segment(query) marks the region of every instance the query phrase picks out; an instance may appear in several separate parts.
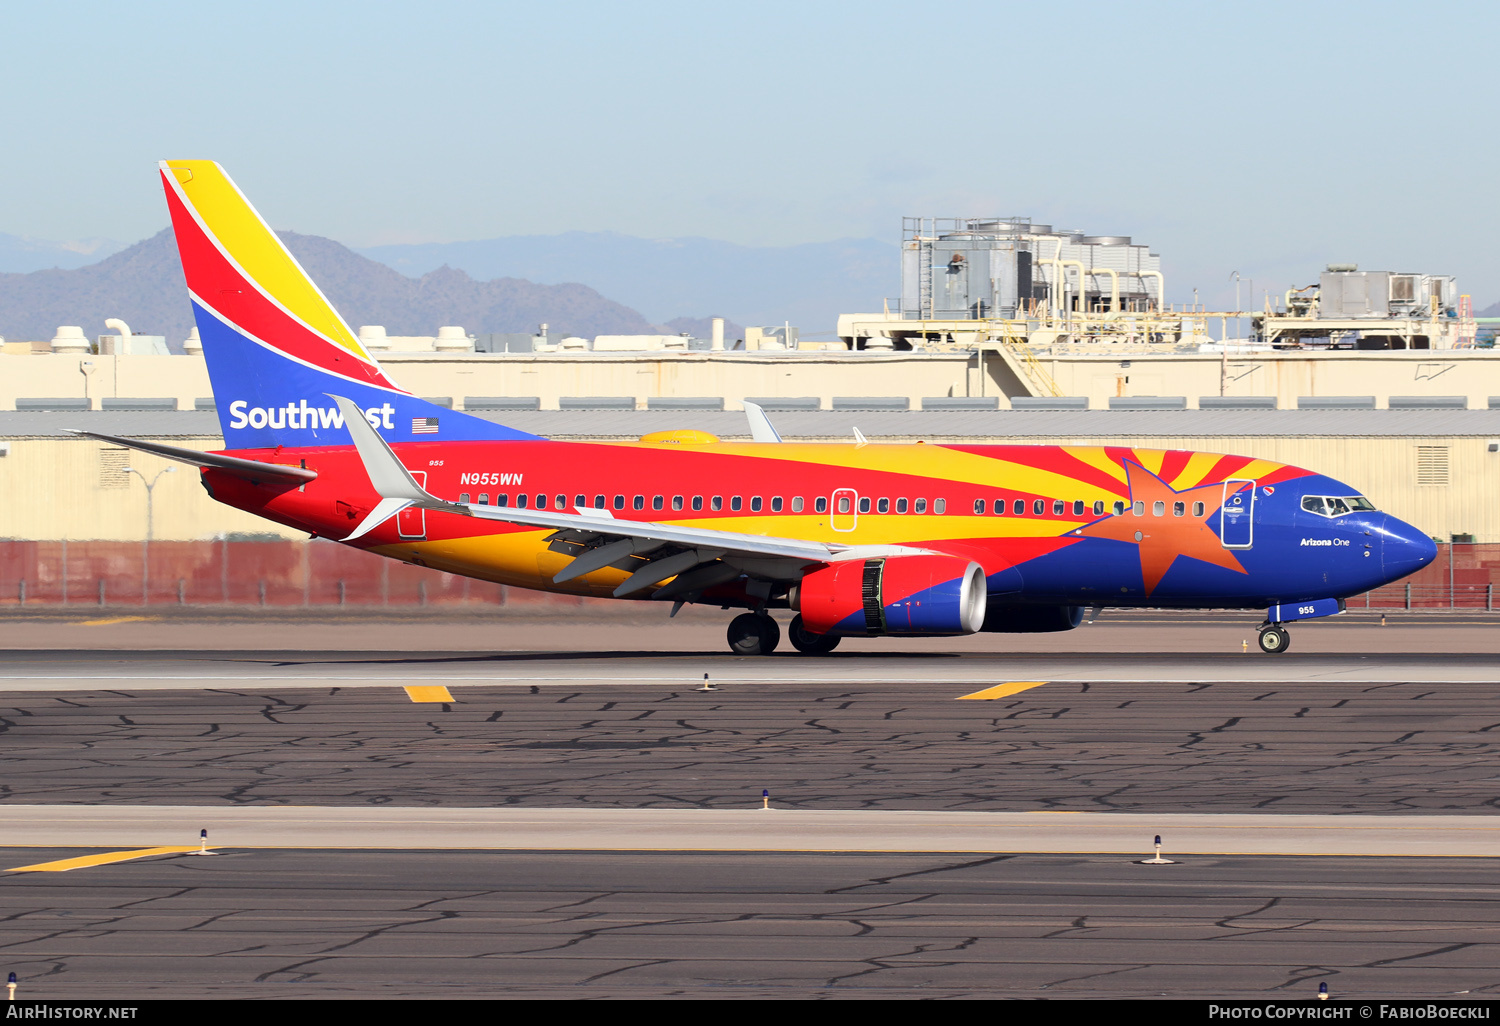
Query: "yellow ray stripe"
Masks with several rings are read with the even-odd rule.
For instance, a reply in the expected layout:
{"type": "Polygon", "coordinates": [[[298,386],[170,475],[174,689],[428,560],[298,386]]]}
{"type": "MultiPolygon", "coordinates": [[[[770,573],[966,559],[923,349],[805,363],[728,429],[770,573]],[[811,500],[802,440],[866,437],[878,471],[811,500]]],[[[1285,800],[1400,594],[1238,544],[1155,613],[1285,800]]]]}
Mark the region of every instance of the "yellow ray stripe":
{"type": "Polygon", "coordinates": [[[1205,473],[1222,460],[1222,454],[1198,452],[1192,455],[1187,463],[1175,479],[1167,483],[1175,490],[1179,490],[1197,485],[1202,481],[1205,473]]]}
{"type": "Polygon", "coordinates": [[[1159,475],[1166,454],[1166,450],[1151,450],[1133,449],[1132,452],[1136,461],[1139,465],[1153,474],[1159,475]]]}
{"type": "Polygon", "coordinates": [[[1103,447],[1062,447],[1065,452],[1082,462],[1111,476],[1123,484],[1127,482],[1127,476],[1121,464],[1109,456],[1103,447]]]}
{"type": "Polygon", "coordinates": [[[221,168],[213,161],[170,161],[169,166],[199,218],[239,266],[261,289],[307,325],[356,355],[369,359],[356,337],[272,231],[221,168]]]}
{"type": "Polygon", "coordinates": [[[406,686],[405,690],[412,702],[420,703],[427,702],[452,702],[453,698],[447,686],[406,686]]]}
{"type": "Polygon", "coordinates": [[[12,872],[36,871],[41,872],[57,872],[121,862],[158,855],[177,854],[200,851],[200,846],[163,846],[125,851],[111,852],[18,867],[8,870],[12,872]]]}
{"type": "Polygon", "coordinates": [[[1238,478],[1256,479],[1279,469],[1284,465],[1275,462],[1257,459],[1252,461],[1242,468],[1234,472],[1232,476],[1238,478]]]}
{"type": "Polygon", "coordinates": [[[993,700],[1006,697],[1031,689],[1042,686],[1048,682],[1030,681],[1032,682],[1009,682],[960,697],[958,700],[993,700]]]}

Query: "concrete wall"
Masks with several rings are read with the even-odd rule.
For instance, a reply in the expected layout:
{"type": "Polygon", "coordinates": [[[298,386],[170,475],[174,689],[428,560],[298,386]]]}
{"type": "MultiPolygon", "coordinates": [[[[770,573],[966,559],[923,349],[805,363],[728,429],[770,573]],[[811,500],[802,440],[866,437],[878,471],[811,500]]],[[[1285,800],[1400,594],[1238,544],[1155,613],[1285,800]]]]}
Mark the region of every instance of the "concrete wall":
{"type": "Polygon", "coordinates": [[[1300,396],[1375,396],[1377,407],[1385,407],[1389,395],[1465,395],[1470,408],[1485,408],[1490,395],[1500,395],[1500,351],[1418,351],[1298,353],[1275,352],[1222,360],[1215,354],[1136,354],[1080,351],[1099,347],[1075,346],[1078,351],[1038,357],[1064,394],[1089,396],[1092,408],[1106,408],[1109,397],[1153,395],[1186,396],[1192,409],[1199,397],[1220,395],[1221,374],[1229,396],[1277,396],[1281,409],[1295,408],[1300,396]]]}
{"type": "MultiPolygon", "coordinates": [[[[986,354],[982,382],[976,356],[961,351],[932,353],[603,353],[481,355],[428,353],[386,353],[380,359],[392,378],[422,396],[537,396],[543,409],[558,409],[558,398],[577,396],[632,396],[641,407],[651,397],[723,397],[731,410],[750,396],[817,396],[828,409],[834,396],[904,396],[910,398],[1024,394],[1025,390],[997,354],[986,354]]],[[[1441,352],[1271,353],[1227,361],[1227,395],[1276,395],[1282,408],[1294,408],[1299,396],[1375,395],[1381,407],[1390,395],[1465,395],[1471,408],[1484,408],[1490,395],[1500,395],[1500,351],[1445,351],[1441,352]]],[[[0,409],[14,409],[16,398],[89,397],[96,409],[101,398],[174,398],[183,410],[211,394],[204,361],[198,356],[0,355],[0,409]]],[[[1145,354],[1109,351],[1110,347],[1078,345],[1063,353],[1041,353],[1039,362],[1065,395],[1086,395],[1094,408],[1106,408],[1110,396],[1186,396],[1192,409],[1200,396],[1220,395],[1221,361],[1212,354],[1145,354]]]]}

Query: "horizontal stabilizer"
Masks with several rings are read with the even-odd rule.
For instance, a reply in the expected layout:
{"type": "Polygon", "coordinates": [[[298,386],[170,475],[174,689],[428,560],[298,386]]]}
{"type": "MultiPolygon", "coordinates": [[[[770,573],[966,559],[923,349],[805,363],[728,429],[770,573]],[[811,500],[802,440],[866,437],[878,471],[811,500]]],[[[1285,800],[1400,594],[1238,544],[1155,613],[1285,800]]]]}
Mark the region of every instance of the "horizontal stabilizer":
{"type": "Polygon", "coordinates": [[[242,458],[120,437],[89,431],[69,429],[70,433],[87,437],[191,465],[220,470],[253,482],[279,481],[299,486],[317,478],[317,472],[306,468],[267,463],[242,458]]]}

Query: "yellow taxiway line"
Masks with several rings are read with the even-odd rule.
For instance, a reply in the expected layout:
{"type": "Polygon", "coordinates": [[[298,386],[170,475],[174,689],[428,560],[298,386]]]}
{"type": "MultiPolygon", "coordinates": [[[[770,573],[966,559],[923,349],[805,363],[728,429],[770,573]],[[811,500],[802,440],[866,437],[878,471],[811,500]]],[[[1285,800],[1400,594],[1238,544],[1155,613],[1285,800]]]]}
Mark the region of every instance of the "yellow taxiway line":
{"type": "Polygon", "coordinates": [[[1023,682],[1008,682],[986,689],[959,697],[959,700],[993,700],[1007,697],[1034,688],[1042,686],[1049,682],[1043,681],[1025,681],[1023,682]]]}
{"type": "Polygon", "coordinates": [[[109,864],[160,855],[179,854],[200,851],[200,846],[166,846],[124,851],[116,851],[12,868],[8,872],[60,872],[109,864]]]}
{"type": "Polygon", "coordinates": [[[446,686],[405,686],[405,690],[412,702],[419,703],[454,702],[453,697],[446,686]]]}

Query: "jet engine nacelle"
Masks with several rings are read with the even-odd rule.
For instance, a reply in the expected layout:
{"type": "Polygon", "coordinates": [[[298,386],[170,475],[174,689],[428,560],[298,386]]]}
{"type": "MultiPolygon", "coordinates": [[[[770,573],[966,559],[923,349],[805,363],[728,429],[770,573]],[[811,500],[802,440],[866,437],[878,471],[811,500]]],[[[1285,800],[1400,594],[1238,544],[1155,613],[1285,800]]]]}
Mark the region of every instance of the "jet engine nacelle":
{"type": "Polygon", "coordinates": [[[1014,605],[994,605],[988,607],[982,629],[986,632],[1005,633],[1034,633],[1057,632],[1074,629],[1081,623],[1085,607],[1077,606],[1014,605]]]}
{"type": "Polygon", "coordinates": [[[987,604],[987,579],[980,564],[959,557],[938,555],[909,555],[877,559],[840,561],[805,576],[791,597],[793,607],[801,613],[803,628],[814,633],[844,636],[889,635],[955,635],[976,633],[983,627],[987,604]]]}

